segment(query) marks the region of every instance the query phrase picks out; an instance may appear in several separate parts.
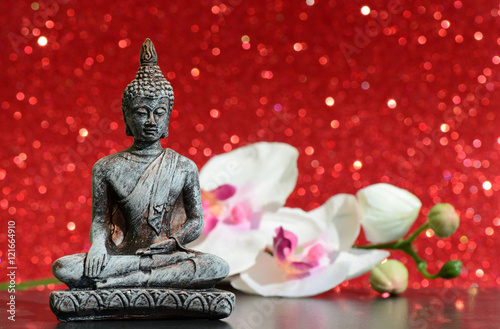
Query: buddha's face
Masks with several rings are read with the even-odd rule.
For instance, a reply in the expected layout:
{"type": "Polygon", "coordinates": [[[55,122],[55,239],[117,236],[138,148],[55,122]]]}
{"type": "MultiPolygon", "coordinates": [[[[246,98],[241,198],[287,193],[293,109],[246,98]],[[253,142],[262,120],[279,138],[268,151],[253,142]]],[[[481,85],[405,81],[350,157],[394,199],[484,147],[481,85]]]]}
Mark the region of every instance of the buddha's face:
{"type": "Polygon", "coordinates": [[[168,112],[169,106],[169,101],[167,97],[157,98],[138,97],[132,99],[126,112],[125,121],[134,139],[141,141],[155,141],[168,136],[168,124],[169,116],[168,112]]]}

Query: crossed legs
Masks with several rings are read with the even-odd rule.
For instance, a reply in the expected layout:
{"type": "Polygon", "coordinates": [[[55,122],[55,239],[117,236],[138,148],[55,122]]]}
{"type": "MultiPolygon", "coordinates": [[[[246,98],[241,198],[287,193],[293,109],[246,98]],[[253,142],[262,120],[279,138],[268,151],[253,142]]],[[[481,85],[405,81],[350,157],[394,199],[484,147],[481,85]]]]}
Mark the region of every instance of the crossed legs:
{"type": "Polygon", "coordinates": [[[66,284],[72,289],[77,288],[89,289],[100,288],[147,287],[182,288],[211,288],[218,282],[225,278],[230,270],[225,261],[214,255],[181,251],[166,255],[161,254],[148,256],[128,255],[109,255],[109,260],[97,277],[91,278],[84,275],[84,265],[87,254],[83,253],[66,256],[60,258],[54,262],[52,269],[54,276],[66,284]]]}

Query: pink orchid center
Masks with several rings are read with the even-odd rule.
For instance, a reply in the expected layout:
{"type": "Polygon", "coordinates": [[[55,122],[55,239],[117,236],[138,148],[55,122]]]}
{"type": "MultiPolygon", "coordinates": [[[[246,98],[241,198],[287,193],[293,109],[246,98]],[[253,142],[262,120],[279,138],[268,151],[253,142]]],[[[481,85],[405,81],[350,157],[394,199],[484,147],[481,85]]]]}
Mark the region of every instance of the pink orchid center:
{"type": "Polygon", "coordinates": [[[217,218],[214,214],[209,201],[207,200],[202,199],[202,203],[204,220],[204,226],[202,234],[203,233],[207,233],[214,229],[218,222],[217,218]]]}
{"type": "Polygon", "coordinates": [[[316,241],[303,247],[301,253],[295,254],[297,247],[298,239],[295,234],[280,227],[276,229],[276,235],[273,240],[273,254],[279,266],[283,268],[289,275],[299,276],[308,274],[315,268],[320,267],[328,253],[324,246],[316,241]]]}
{"type": "Polygon", "coordinates": [[[225,218],[224,222],[231,225],[237,225],[246,223],[250,223],[252,212],[252,210],[250,206],[245,202],[241,202],[234,205],[233,206],[230,211],[229,215],[225,218]]]}
{"type": "Polygon", "coordinates": [[[205,217],[205,221],[204,226],[202,233],[208,233],[214,229],[218,222],[218,221],[217,217],[213,216],[211,217],[205,217]]]}
{"type": "Polygon", "coordinates": [[[228,184],[224,184],[212,191],[214,193],[217,200],[223,201],[228,199],[234,195],[236,191],[236,187],[232,185],[228,184]]]}
{"type": "Polygon", "coordinates": [[[233,225],[250,222],[251,214],[252,212],[250,206],[243,202],[233,205],[232,204],[230,209],[229,206],[225,201],[233,196],[236,192],[236,187],[229,184],[224,184],[213,190],[207,191],[202,190],[201,194],[203,209],[203,215],[205,218],[205,225],[203,229],[203,233],[208,233],[214,229],[219,221],[224,220],[225,223],[233,225]]]}

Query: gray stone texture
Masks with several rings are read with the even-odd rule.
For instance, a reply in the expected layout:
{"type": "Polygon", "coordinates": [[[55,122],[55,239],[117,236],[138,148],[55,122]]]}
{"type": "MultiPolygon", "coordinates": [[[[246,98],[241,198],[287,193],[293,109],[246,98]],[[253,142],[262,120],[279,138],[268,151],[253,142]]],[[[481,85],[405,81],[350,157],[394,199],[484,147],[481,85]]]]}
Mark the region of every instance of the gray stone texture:
{"type": "Polygon", "coordinates": [[[224,318],[230,315],[234,307],[235,297],[232,293],[216,289],[204,290],[149,289],[99,289],[97,290],[72,290],[52,292],[50,296],[50,307],[60,321],[74,321],[120,319],[164,319],[195,318],[218,319],[224,318]]]}

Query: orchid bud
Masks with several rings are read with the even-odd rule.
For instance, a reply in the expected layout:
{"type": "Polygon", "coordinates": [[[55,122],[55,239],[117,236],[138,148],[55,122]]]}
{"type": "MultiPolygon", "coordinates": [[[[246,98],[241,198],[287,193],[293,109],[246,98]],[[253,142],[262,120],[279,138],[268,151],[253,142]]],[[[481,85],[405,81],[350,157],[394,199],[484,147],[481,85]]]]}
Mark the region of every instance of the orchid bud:
{"type": "Polygon", "coordinates": [[[451,236],[457,229],[460,223],[460,219],[455,209],[451,204],[445,203],[440,203],[433,206],[427,215],[428,219],[428,223],[429,227],[433,230],[438,237],[445,238],[451,236]]]}
{"type": "Polygon", "coordinates": [[[383,293],[389,293],[392,295],[397,295],[403,293],[407,289],[408,281],[408,271],[405,265],[399,261],[390,259],[383,263],[378,265],[373,268],[369,279],[372,288],[378,292],[383,293]]]}
{"type": "Polygon", "coordinates": [[[444,264],[440,270],[438,274],[438,276],[445,279],[449,279],[457,277],[461,274],[462,267],[463,265],[461,261],[459,260],[455,260],[453,261],[449,261],[444,264]]]}
{"type": "Polygon", "coordinates": [[[405,236],[419,215],[422,204],[420,200],[414,195],[408,191],[386,183],[379,183],[364,188],[358,191],[357,195],[362,215],[361,225],[368,241],[372,243],[384,243],[397,240],[405,236]]]}

